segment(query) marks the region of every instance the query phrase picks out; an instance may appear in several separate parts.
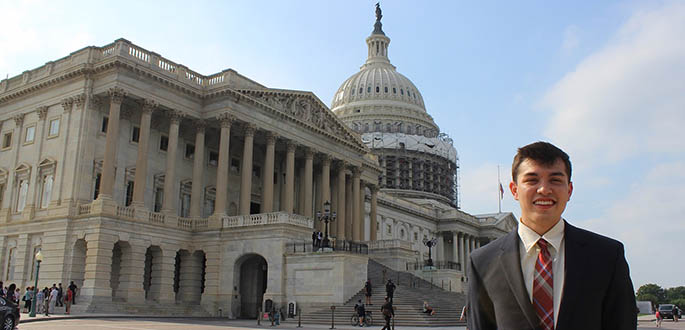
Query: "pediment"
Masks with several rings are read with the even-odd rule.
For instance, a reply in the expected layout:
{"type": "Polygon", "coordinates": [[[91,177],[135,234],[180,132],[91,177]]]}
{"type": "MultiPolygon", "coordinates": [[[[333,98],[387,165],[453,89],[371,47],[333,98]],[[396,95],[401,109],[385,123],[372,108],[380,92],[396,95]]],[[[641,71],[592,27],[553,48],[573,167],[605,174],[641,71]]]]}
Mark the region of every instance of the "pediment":
{"type": "Polygon", "coordinates": [[[56,164],[56,160],[50,157],[46,157],[40,162],[38,166],[41,168],[46,167],[55,166],[56,164]]]}
{"type": "Polygon", "coordinates": [[[21,163],[15,168],[15,172],[19,173],[20,172],[27,172],[31,170],[31,166],[29,164],[25,163],[21,163]]]}
{"type": "Polygon", "coordinates": [[[361,140],[361,136],[355,133],[350,129],[322,102],[312,92],[304,92],[288,90],[268,89],[253,90],[251,89],[239,89],[238,92],[263,106],[267,107],[281,113],[302,124],[317,129],[326,134],[331,134],[361,150],[368,150],[361,140]]]}

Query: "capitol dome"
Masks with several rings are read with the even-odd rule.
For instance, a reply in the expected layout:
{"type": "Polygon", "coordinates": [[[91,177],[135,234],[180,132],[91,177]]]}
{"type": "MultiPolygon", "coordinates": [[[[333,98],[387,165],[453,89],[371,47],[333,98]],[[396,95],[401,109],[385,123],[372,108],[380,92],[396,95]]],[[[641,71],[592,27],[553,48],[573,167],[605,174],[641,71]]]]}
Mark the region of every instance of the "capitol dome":
{"type": "Polygon", "coordinates": [[[388,58],[388,47],[390,40],[382,30],[380,9],[377,4],[376,20],[372,34],[366,40],[368,51],[367,59],[359,71],[344,81],[333,97],[331,109],[340,119],[354,131],[360,134],[363,142],[377,155],[383,171],[378,184],[384,192],[401,197],[437,200],[458,207],[458,156],[452,140],[444,133],[440,133],[439,128],[426,110],[423,98],[417,87],[406,77],[397,71],[388,58]]]}

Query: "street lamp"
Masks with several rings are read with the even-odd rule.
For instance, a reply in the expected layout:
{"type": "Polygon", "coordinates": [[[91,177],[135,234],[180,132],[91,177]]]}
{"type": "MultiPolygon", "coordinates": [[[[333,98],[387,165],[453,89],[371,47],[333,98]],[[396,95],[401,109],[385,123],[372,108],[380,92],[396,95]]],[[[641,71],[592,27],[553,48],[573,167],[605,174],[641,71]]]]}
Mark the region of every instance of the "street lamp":
{"type": "Polygon", "coordinates": [[[331,205],[329,201],[325,201],[323,207],[324,205],[324,212],[322,215],[321,211],[317,211],[316,216],[317,220],[325,222],[325,229],[324,238],[322,244],[322,248],[330,248],[329,241],[329,230],[328,223],[336,220],[336,211],[331,214],[330,209],[330,205],[331,205]]]}
{"type": "Polygon", "coordinates": [[[437,238],[433,238],[430,240],[429,240],[426,238],[423,239],[423,244],[429,248],[429,257],[427,261],[427,265],[428,267],[432,267],[433,266],[433,262],[431,252],[432,246],[433,248],[436,244],[437,246],[437,238]]]}
{"type": "Polygon", "coordinates": [[[37,287],[39,275],[40,264],[43,260],[43,256],[40,250],[36,253],[35,257],[36,263],[36,272],[33,298],[32,301],[31,306],[31,310],[29,316],[31,317],[35,317],[36,315],[37,299],[38,285],[37,287]]]}

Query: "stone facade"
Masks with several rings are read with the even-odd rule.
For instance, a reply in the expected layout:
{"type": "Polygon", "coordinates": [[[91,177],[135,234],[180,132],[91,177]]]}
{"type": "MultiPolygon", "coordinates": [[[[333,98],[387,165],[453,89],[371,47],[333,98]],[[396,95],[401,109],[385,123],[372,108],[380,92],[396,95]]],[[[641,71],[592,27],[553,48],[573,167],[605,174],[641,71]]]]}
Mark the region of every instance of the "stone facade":
{"type": "Polygon", "coordinates": [[[460,278],[464,275],[460,266],[472,249],[505,232],[513,218],[507,214],[481,218],[471,216],[437,200],[403,198],[380,189],[378,182],[383,170],[376,156],[357,134],[310,92],[270,89],[229,69],[207,77],[120,38],[104,47],[87,47],[56,61],[0,82],[0,277],[6,283],[13,282],[22,288],[32,285],[36,277],[35,253],[41,250],[45,258],[40,267],[39,287],[72,281],[80,288],[77,299],[79,308],[98,311],[147,304],[165,307],[189,304],[198,307],[186,313],[253,317],[266,299],[281,306],[292,299],[302,304],[342,303],[359,290],[366,276],[367,257],[374,257],[396,269],[407,270],[410,262],[421,262],[428,257],[422,239],[437,236],[442,240],[433,254],[460,278]],[[310,244],[312,231],[323,228],[314,216],[328,200],[337,217],[329,232],[336,243],[353,242],[368,244],[368,253],[288,251],[291,244],[310,244]]]}

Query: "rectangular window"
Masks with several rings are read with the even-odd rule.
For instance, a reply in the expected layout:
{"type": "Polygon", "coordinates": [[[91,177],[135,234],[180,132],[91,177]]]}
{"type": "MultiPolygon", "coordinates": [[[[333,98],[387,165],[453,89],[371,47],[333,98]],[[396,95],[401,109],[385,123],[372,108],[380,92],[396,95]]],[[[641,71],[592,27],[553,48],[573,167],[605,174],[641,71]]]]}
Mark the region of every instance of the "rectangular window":
{"type": "Polygon", "coordinates": [[[240,161],[237,159],[232,157],[231,162],[230,170],[235,173],[239,173],[240,169],[240,161]]]}
{"type": "Polygon", "coordinates": [[[108,123],[108,117],[103,117],[101,125],[101,132],[103,133],[107,133],[108,123]]]}
{"type": "Polygon", "coordinates": [[[131,136],[131,142],[137,143],[139,142],[140,134],[140,128],[136,126],[134,126],[132,127],[131,136]]]}
{"type": "Polygon", "coordinates": [[[36,126],[31,126],[26,128],[24,144],[32,143],[34,141],[35,137],[35,132],[36,126]]]}
{"type": "Polygon", "coordinates": [[[12,141],[12,132],[8,132],[3,135],[2,145],[2,149],[7,149],[11,147],[12,141]]]}
{"type": "Polygon", "coordinates": [[[256,166],[253,166],[253,177],[260,178],[261,176],[261,168],[262,167],[254,165],[256,166]]]}
{"type": "Polygon", "coordinates": [[[47,175],[43,177],[42,188],[41,202],[40,207],[43,208],[47,208],[49,205],[51,196],[51,192],[53,184],[53,176],[51,175],[47,175]]]}
{"type": "Polygon", "coordinates": [[[154,199],[154,212],[160,212],[162,208],[163,198],[163,188],[159,187],[158,186],[155,190],[154,199]]]}
{"type": "Polygon", "coordinates": [[[185,158],[188,159],[193,159],[194,157],[195,150],[195,146],[192,144],[186,144],[185,151],[185,158]]]}
{"type": "Polygon", "coordinates": [[[162,151],[167,151],[169,142],[168,136],[162,135],[160,136],[160,140],[159,149],[162,151]]]}
{"type": "Polygon", "coordinates": [[[100,185],[101,179],[101,174],[99,173],[96,174],[94,190],[93,200],[95,200],[98,198],[99,194],[100,185]]]}
{"type": "Polygon", "coordinates": [[[387,225],[387,234],[390,235],[392,234],[392,229],[391,225],[387,225]]]}
{"type": "Polygon", "coordinates": [[[209,162],[208,160],[209,165],[216,166],[218,165],[218,162],[219,156],[218,152],[210,151],[209,154],[209,162]]]}
{"type": "Polygon", "coordinates": [[[186,193],[182,193],[181,195],[180,206],[180,212],[179,216],[182,217],[189,217],[191,195],[186,193]]]}
{"type": "Polygon", "coordinates": [[[134,188],[134,181],[128,181],[126,187],[125,206],[129,206],[131,205],[134,188]]]}
{"type": "Polygon", "coordinates": [[[55,118],[55,119],[50,120],[49,125],[49,131],[48,138],[53,137],[55,137],[59,135],[60,125],[60,120],[59,118],[55,118]]]}
{"type": "Polygon", "coordinates": [[[15,265],[16,253],[16,248],[11,248],[8,253],[7,268],[6,281],[14,280],[15,265]]]}
{"type": "Polygon", "coordinates": [[[17,212],[21,212],[23,211],[26,204],[27,195],[28,189],[28,180],[21,180],[19,184],[18,196],[17,201],[17,212]]]}

